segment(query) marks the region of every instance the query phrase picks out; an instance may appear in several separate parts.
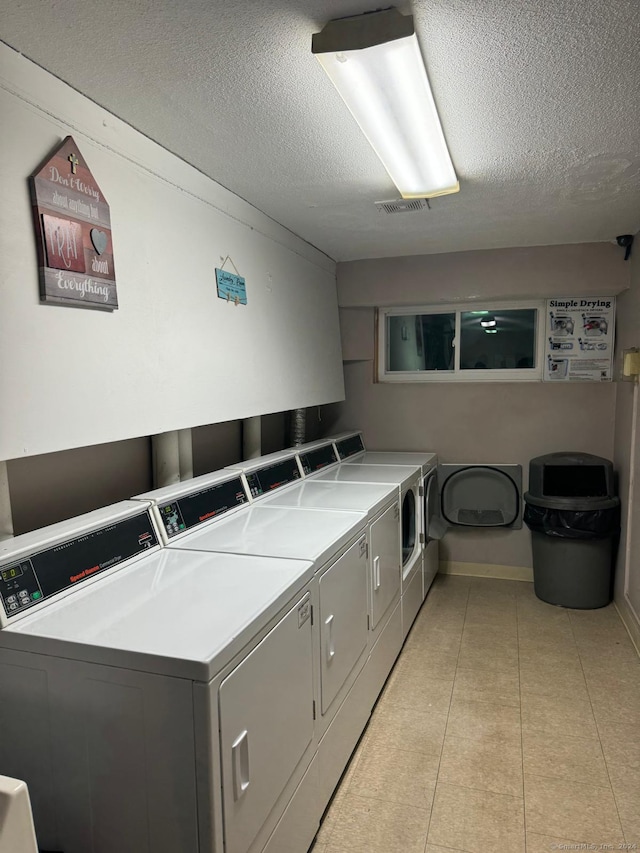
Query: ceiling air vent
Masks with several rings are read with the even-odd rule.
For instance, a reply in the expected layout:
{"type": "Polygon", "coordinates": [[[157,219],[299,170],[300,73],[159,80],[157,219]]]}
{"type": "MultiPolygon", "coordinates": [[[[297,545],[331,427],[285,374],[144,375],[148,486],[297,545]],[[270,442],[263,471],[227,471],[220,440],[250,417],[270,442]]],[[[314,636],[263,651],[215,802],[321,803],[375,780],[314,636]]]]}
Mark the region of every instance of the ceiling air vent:
{"type": "Polygon", "coordinates": [[[388,201],[374,202],[379,212],[384,212],[388,214],[399,213],[411,213],[421,211],[430,207],[427,199],[421,198],[414,198],[412,199],[400,199],[388,201]]]}

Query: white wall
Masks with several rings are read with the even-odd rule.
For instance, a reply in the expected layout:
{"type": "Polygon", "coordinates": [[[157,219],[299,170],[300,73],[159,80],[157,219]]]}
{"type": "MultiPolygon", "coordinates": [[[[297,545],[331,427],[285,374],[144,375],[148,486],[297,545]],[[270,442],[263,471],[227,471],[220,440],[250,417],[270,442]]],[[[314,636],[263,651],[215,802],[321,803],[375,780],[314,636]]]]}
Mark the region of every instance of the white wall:
{"type": "MultiPolygon", "coordinates": [[[[629,286],[629,270],[618,247],[608,244],[587,244],[579,246],[542,247],[352,262],[338,265],[338,286],[345,365],[346,402],[325,409],[325,433],[361,427],[369,449],[435,450],[443,462],[521,463],[527,484],[529,459],[540,454],[571,449],[613,458],[615,383],[374,383],[374,314],[372,305],[387,306],[515,297],[541,298],[554,295],[615,294],[629,286]]],[[[442,546],[442,559],[449,563],[470,563],[531,568],[530,532],[525,527],[520,531],[448,531],[442,546]]]]}
{"type": "Polygon", "coordinates": [[[335,264],[279,225],[4,45],[0,45],[0,184],[3,194],[0,203],[0,399],[3,411],[0,427],[0,460],[113,441],[335,401],[344,395],[335,286],[335,264]],[[67,134],[73,135],[110,205],[120,310],[110,313],[39,304],[35,242],[27,178],[67,134]],[[214,269],[228,254],[247,282],[248,306],[232,306],[216,297],[214,269]]]}
{"type": "MultiPolygon", "coordinates": [[[[617,387],[615,437],[615,463],[619,476],[619,486],[622,505],[622,531],[615,582],[615,600],[624,619],[640,649],[640,452],[639,445],[640,431],[639,384],[618,380],[617,387]]],[[[631,289],[618,300],[617,341],[617,368],[616,375],[620,378],[623,349],[640,346],[640,255],[637,237],[635,251],[629,264],[631,272],[631,289]]]]}

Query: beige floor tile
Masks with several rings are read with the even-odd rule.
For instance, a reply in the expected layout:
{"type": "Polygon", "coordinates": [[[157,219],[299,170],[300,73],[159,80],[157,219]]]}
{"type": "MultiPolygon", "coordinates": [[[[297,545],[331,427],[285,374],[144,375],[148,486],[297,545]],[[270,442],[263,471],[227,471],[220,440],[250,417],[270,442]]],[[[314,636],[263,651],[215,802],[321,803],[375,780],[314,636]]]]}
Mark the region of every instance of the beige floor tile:
{"type": "Polygon", "coordinates": [[[557,698],[523,693],[521,703],[523,731],[534,730],[540,730],[554,735],[583,736],[589,738],[598,738],[598,732],[590,703],[587,701],[577,700],[570,696],[561,697],[557,698]]]}
{"type": "Polygon", "coordinates": [[[586,781],[590,784],[609,788],[609,779],[599,739],[570,736],[566,734],[560,735],[525,727],[523,731],[523,754],[525,774],[578,781],[586,781]]]}
{"type": "Polygon", "coordinates": [[[597,643],[591,644],[581,644],[578,649],[580,654],[581,661],[588,661],[592,667],[599,664],[603,667],[624,667],[633,666],[638,660],[637,654],[631,645],[621,644],[617,644],[610,646],[602,646],[597,643]]]}
{"type": "Polygon", "coordinates": [[[428,838],[429,844],[461,850],[471,853],[489,853],[493,851],[504,851],[510,853],[525,853],[523,802],[521,798],[485,791],[479,791],[438,782],[436,790],[428,838]]]}
{"type": "Polygon", "coordinates": [[[640,774],[640,732],[635,724],[613,725],[607,721],[599,724],[598,728],[606,763],[610,770],[616,766],[627,767],[640,774]]]}
{"type": "Polygon", "coordinates": [[[517,615],[519,625],[524,624],[533,624],[543,626],[547,626],[570,625],[566,611],[561,608],[555,607],[534,597],[528,598],[522,597],[518,597],[516,601],[517,605],[517,615]]]}
{"type": "Polygon", "coordinates": [[[365,748],[358,766],[351,779],[348,794],[410,805],[430,811],[438,774],[439,756],[392,749],[370,742],[365,748]]]}
{"type": "Polygon", "coordinates": [[[521,648],[541,646],[543,652],[548,653],[550,647],[560,648],[564,645],[576,652],[577,648],[569,623],[558,623],[550,625],[541,626],[537,623],[518,622],[518,631],[519,644],[521,648]]]}
{"type": "Polygon", "coordinates": [[[342,853],[348,851],[355,853],[390,853],[390,851],[402,851],[402,853],[423,853],[425,846],[429,821],[429,810],[406,805],[367,798],[349,794],[346,798],[345,805],[339,814],[333,831],[326,845],[326,853],[342,853]]]}
{"type": "Polygon", "coordinates": [[[618,850],[616,844],[606,848],[602,847],[602,842],[596,842],[584,836],[572,839],[562,838],[535,833],[527,831],[526,836],[526,849],[527,853],[564,853],[562,852],[571,853],[583,850],[595,851],[607,849],[607,850],[618,850]]]}
{"type": "Polygon", "coordinates": [[[419,710],[398,706],[386,706],[375,711],[370,721],[366,737],[367,745],[371,744],[377,746],[431,755],[440,755],[446,726],[447,716],[443,714],[435,714],[427,710],[419,710]]]}
{"type": "Polygon", "coordinates": [[[465,669],[459,666],[456,673],[453,689],[453,700],[488,702],[504,705],[520,706],[520,688],[518,672],[514,669],[500,670],[465,669]]]}
{"type": "Polygon", "coordinates": [[[580,664],[573,661],[541,659],[521,659],[519,671],[521,695],[532,694],[549,697],[553,701],[564,701],[568,698],[581,702],[587,703],[589,699],[584,675],[580,664]]]}
{"type": "Polygon", "coordinates": [[[525,775],[525,805],[527,831],[598,844],[609,844],[616,845],[624,841],[612,790],[583,783],[525,775]]]}
{"type": "Polygon", "coordinates": [[[626,840],[630,844],[636,843],[640,850],[640,773],[632,768],[622,765],[609,765],[609,772],[614,795],[626,840]]]}
{"type": "Polygon", "coordinates": [[[326,853],[327,849],[327,844],[317,840],[312,846],[309,851],[309,853],[326,853]]]}
{"type": "Polygon", "coordinates": [[[635,726],[640,734],[640,683],[636,688],[622,687],[609,693],[593,690],[591,701],[597,723],[608,723],[621,726],[627,724],[635,726]]]}
{"type": "Polygon", "coordinates": [[[453,737],[488,740],[500,743],[508,743],[520,745],[521,731],[520,709],[511,705],[503,705],[491,703],[456,700],[451,705],[447,726],[447,735],[453,737]]]}
{"type": "Polygon", "coordinates": [[[564,664],[580,668],[580,657],[578,649],[573,641],[557,640],[540,635],[537,639],[521,639],[519,643],[519,659],[521,664],[536,665],[542,664],[553,665],[559,665],[564,664]]]}
{"type": "Polygon", "coordinates": [[[476,641],[484,643],[493,643],[498,646],[505,645],[509,646],[513,645],[517,646],[517,623],[511,619],[505,622],[499,621],[493,624],[489,623],[481,624],[465,623],[462,638],[463,642],[476,641]]]}
{"type": "Polygon", "coordinates": [[[609,664],[583,658],[582,665],[588,687],[594,698],[621,690],[635,691],[640,692],[640,662],[631,661],[613,666],[609,664]]]}
{"type": "Polygon", "coordinates": [[[575,639],[578,644],[598,642],[602,645],[611,645],[620,642],[626,644],[631,642],[628,633],[621,620],[617,617],[604,623],[591,624],[576,622],[576,620],[570,617],[570,622],[575,639]]]}
{"type": "Polygon", "coordinates": [[[470,739],[446,735],[438,775],[438,781],[465,787],[522,797],[523,785],[522,762],[522,750],[519,742],[496,742],[479,738],[470,739]]]}
{"type": "Polygon", "coordinates": [[[612,602],[605,607],[594,609],[567,609],[566,611],[572,624],[577,628],[593,629],[610,626],[619,627],[622,623],[615,606],[612,602]]]}
{"type": "Polygon", "coordinates": [[[478,661],[489,660],[491,665],[484,668],[497,668],[512,669],[518,667],[518,647],[516,639],[496,640],[492,638],[486,639],[475,633],[463,634],[458,659],[458,666],[463,665],[465,660],[473,659],[478,661]]]}
{"type": "Polygon", "coordinates": [[[413,649],[420,649],[432,654],[457,655],[462,635],[462,623],[458,629],[454,628],[426,625],[422,628],[420,627],[416,630],[412,630],[405,643],[404,650],[408,652],[413,649]]]}
{"type": "Polygon", "coordinates": [[[453,685],[452,680],[442,680],[429,677],[417,678],[403,669],[393,679],[389,681],[380,700],[378,707],[389,705],[398,705],[419,710],[428,710],[437,714],[448,714],[453,685]]]}
{"type": "Polygon", "coordinates": [[[465,851],[461,851],[450,847],[445,848],[445,847],[438,846],[428,843],[425,849],[425,853],[465,853],[465,851]]]}
{"type": "Polygon", "coordinates": [[[475,605],[467,608],[464,617],[464,628],[479,626],[490,628],[500,625],[506,630],[514,631],[517,630],[518,624],[515,607],[511,605],[507,606],[498,606],[497,608],[487,607],[476,603],[475,605]]]}
{"type": "Polygon", "coordinates": [[[442,653],[430,654],[428,649],[413,648],[402,652],[401,656],[396,665],[396,671],[409,673],[416,679],[428,677],[444,680],[454,680],[459,655],[442,653]]]}
{"type": "Polygon", "coordinates": [[[518,671],[518,659],[516,651],[500,650],[485,646],[477,646],[468,645],[463,649],[461,649],[458,659],[458,666],[467,669],[473,669],[493,671],[504,671],[513,673],[518,671]]]}

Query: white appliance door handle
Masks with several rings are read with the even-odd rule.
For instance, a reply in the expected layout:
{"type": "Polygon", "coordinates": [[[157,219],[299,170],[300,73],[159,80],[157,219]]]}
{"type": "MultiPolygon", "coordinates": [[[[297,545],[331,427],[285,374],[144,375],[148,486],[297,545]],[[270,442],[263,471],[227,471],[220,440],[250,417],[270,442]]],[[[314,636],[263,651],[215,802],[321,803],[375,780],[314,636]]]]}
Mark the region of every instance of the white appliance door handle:
{"type": "Polygon", "coordinates": [[[233,775],[234,797],[236,801],[240,799],[246,791],[250,783],[249,772],[249,758],[248,731],[244,730],[237,738],[232,745],[232,757],[233,775]]]}
{"type": "Polygon", "coordinates": [[[376,556],[373,561],[374,575],[374,590],[376,591],[380,588],[381,584],[380,575],[380,557],[376,556]]]}
{"type": "Polygon", "coordinates": [[[331,661],[335,654],[333,639],[332,628],[333,626],[334,616],[332,613],[325,621],[325,625],[327,629],[327,650],[326,652],[327,662],[331,661]]]}

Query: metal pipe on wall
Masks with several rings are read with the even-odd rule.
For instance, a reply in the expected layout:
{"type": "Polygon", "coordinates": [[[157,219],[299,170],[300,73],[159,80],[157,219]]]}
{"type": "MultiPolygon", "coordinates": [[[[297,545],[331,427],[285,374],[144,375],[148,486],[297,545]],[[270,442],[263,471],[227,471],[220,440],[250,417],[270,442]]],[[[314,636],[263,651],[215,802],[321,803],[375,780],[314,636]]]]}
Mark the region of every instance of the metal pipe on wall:
{"type": "Polygon", "coordinates": [[[242,424],[243,460],[247,460],[259,457],[262,453],[261,447],[262,445],[261,420],[261,416],[257,416],[243,419],[242,424]]]}
{"type": "Polygon", "coordinates": [[[171,485],[193,477],[193,462],[191,429],[184,429],[159,434],[152,436],[152,456],[154,488],[171,485]]]}
{"type": "Polygon", "coordinates": [[[291,415],[291,440],[292,446],[296,447],[305,443],[306,437],[306,418],[307,412],[305,407],[292,410],[291,415]]]}

